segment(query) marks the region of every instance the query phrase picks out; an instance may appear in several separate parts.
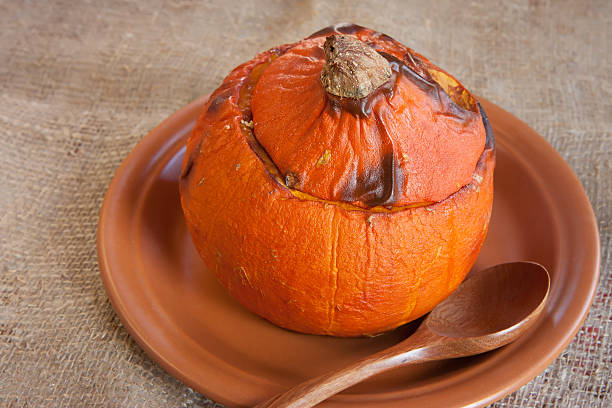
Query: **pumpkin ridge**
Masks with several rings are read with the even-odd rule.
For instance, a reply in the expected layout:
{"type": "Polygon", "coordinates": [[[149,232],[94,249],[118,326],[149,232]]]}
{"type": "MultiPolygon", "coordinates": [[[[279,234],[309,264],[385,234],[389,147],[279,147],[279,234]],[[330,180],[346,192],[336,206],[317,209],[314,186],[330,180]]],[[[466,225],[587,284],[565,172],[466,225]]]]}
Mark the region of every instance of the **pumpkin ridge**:
{"type": "MultiPolygon", "coordinates": [[[[494,140],[485,112],[478,105],[479,128],[484,130],[484,147],[468,165],[469,180],[438,200],[415,202],[403,206],[401,200],[388,208],[360,206],[344,201],[331,201],[288,187],[283,179],[285,171],[258,132],[263,129],[255,112],[257,103],[270,106],[272,119],[285,116],[288,121],[269,127],[276,143],[282,143],[287,132],[313,126],[305,120],[315,115],[326,122],[320,129],[328,134],[295,154],[310,155],[295,167],[310,165],[320,176],[319,183],[332,179],[332,166],[344,159],[350,172],[354,162],[359,164],[358,170],[383,160],[388,150],[394,150],[392,160],[407,160],[401,153],[412,153],[400,144],[413,133],[434,129],[446,141],[455,119],[427,114],[423,123],[412,126],[404,118],[435,105],[428,98],[423,105],[400,86],[395,88],[393,99],[387,102],[385,93],[372,106],[372,115],[354,115],[343,109],[335,111],[323,103],[322,86],[312,86],[317,74],[312,66],[292,70],[309,74],[298,78],[294,76],[279,89],[270,81],[270,98],[248,100],[246,94],[263,85],[264,78],[289,60],[283,59],[298,45],[288,45],[286,54],[275,50],[262,53],[232,71],[204,107],[188,142],[183,168],[186,175],[179,183],[181,201],[187,225],[195,247],[209,270],[238,302],[256,314],[279,326],[300,332],[348,337],[378,334],[417,318],[429,311],[462,281],[472,266],[486,235],[493,200],[494,140]],[[369,141],[354,140],[354,152],[375,147],[368,157],[350,153],[349,139],[342,132],[354,132],[357,139],[371,137],[369,141]],[[292,89],[308,96],[272,106],[292,89]],[[393,147],[377,148],[387,136],[392,137],[393,147]],[[347,154],[343,156],[330,146],[332,142],[341,146],[347,154]],[[270,64],[253,72],[256,65],[272,60],[270,64]],[[371,133],[383,125],[388,134],[371,133]],[[324,104],[324,115],[313,110],[324,104]]],[[[370,42],[377,51],[403,58],[406,49],[390,38],[371,30],[343,25],[334,29],[370,42]]],[[[440,69],[443,80],[438,97],[443,101],[445,92],[469,108],[472,96],[440,69]]],[[[435,185],[437,174],[447,171],[448,165],[442,164],[423,169],[435,185]]],[[[411,55],[427,77],[429,62],[411,51],[411,55]]],[[[301,55],[310,55],[307,47],[301,47],[301,55]]],[[[428,147],[421,139],[415,146],[428,147]]],[[[414,151],[417,158],[426,150],[414,151]]],[[[450,143],[463,142],[461,136],[450,143]]]]}
{"type": "Polygon", "coordinates": [[[330,270],[332,272],[334,283],[333,292],[328,304],[329,310],[328,314],[329,316],[329,322],[326,331],[330,332],[334,322],[335,310],[336,310],[339,279],[339,271],[337,263],[338,253],[339,229],[339,222],[337,212],[333,211],[331,226],[332,232],[331,237],[332,249],[331,247],[330,270]]]}

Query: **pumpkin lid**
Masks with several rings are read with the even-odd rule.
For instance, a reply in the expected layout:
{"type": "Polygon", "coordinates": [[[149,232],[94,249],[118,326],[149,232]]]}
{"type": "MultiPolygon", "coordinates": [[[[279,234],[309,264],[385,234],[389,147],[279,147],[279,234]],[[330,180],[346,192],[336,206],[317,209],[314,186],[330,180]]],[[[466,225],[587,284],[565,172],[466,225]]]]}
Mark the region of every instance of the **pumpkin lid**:
{"type": "Polygon", "coordinates": [[[378,206],[408,206],[441,201],[471,181],[477,162],[485,147],[485,129],[475,100],[459,82],[423,57],[387,36],[361,27],[352,26],[335,26],[296,43],[267,65],[257,80],[250,100],[254,135],[282,176],[288,187],[319,199],[344,202],[367,208],[378,206]]]}

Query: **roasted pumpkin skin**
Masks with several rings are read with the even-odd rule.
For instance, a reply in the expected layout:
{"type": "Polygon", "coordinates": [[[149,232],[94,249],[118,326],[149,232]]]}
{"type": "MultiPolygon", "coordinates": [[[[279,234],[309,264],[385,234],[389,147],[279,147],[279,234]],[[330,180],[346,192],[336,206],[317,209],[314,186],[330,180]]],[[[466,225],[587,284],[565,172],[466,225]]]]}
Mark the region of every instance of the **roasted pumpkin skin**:
{"type": "MultiPolygon", "coordinates": [[[[206,104],[187,143],[187,150],[180,181],[181,200],[187,224],[196,248],[206,265],[232,297],[253,312],[282,327],[305,333],[347,336],[371,335],[392,329],[427,313],[459,285],[474,263],[487,232],[493,198],[494,140],[484,114],[471,96],[455,79],[409,49],[410,55],[419,59],[412,67],[429,81],[436,81],[454,103],[470,112],[469,125],[474,134],[468,156],[473,160],[473,151],[480,149],[467,180],[461,175],[461,184],[440,200],[439,195],[449,191],[448,183],[442,188],[425,186],[423,194],[414,194],[403,184],[391,199],[383,194],[376,202],[334,194],[334,180],[313,163],[313,172],[302,171],[298,178],[311,178],[311,190],[293,183],[286,168],[276,162],[290,156],[290,150],[272,152],[274,130],[279,144],[283,142],[281,131],[265,119],[271,95],[264,86],[268,68],[297,46],[321,44],[329,34],[353,35],[397,59],[405,58],[408,49],[389,37],[362,27],[348,25],[331,27],[310,37],[304,42],[282,46],[263,53],[232,71],[206,104]],[[258,134],[266,141],[263,147],[258,134]]],[[[381,165],[375,158],[385,156],[378,153],[370,158],[370,166],[381,165]]],[[[325,161],[326,146],[319,146],[320,156],[325,161]]],[[[343,155],[331,153],[327,164],[338,158],[343,155]]],[[[307,160],[319,155],[316,150],[307,160]]],[[[317,98],[327,97],[323,92],[317,98]]]]}

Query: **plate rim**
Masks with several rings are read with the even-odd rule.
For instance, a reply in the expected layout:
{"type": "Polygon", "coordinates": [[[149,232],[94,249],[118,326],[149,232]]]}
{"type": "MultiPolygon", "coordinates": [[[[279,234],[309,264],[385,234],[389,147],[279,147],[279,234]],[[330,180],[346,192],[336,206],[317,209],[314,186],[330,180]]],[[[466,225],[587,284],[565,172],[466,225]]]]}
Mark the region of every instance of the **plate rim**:
{"type": "MultiPolygon", "coordinates": [[[[101,278],[112,306],[124,326],[148,356],[158,363],[169,373],[180,380],[185,384],[218,402],[228,405],[237,405],[236,401],[195,379],[167,358],[164,353],[152,345],[144,334],[138,331],[130,313],[127,309],[113,278],[107,248],[107,228],[112,219],[111,209],[113,200],[121,191],[121,183],[128,177],[137,158],[145,151],[157,150],[161,152],[168,150],[167,144],[174,144],[174,137],[159,146],[159,135],[164,133],[168,128],[173,129],[176,123],[189,123],[194,122],[209,95],[204,95],[173,113],[147,133],[130,152],[116,171],[108,187],[100,210],[97,233],[97,252],[101,278]]],[[[485,405],[494,402],[515,391],[530,381],[543,371],[557,358],[573,339],[582,326],[592,303],[599,281],[601,257],[600,239],[596,217],[582,184],[569,165],[543,137],[515,116],[483,98],[476,98],[484,105],[489,117],[496,117],[491,111],[508,117],[508,122],[536,140],[535,144],[561,168],[564,174],[570,176],[574,182],[570,186],[575,190],[573,195],[581,199],[573,204],[581,209],[578,213],[589,222],[581,224],[586,227],[583,232],[592,239],[587,245],[594,244],[591,255],[586,257],[594,264],[589,290],[581,305],[580,312],[573,321],[572,330],[567,330],[561,342],[556,342],[547,355],[519,376],[514,376],[495,392],[489,392],[465,406],[473,407],[485,405]]],[[[265,379],[257,377],[226,362],[205,350],[210,358],[215,360],[226,370],[224,378],[230,378],[238,375],[252,381],[270,383],[265,379]]],[[[339,403],[349,403],[360,395],[353,394],[333,398],[339,403]]],[[[375,405],[395,406],[393,400],[375,405]]],[[[148,162],[155,163],[154,156],[148,162]]],[[[361,406],[372,405],[367,402],[361,406]]]]}

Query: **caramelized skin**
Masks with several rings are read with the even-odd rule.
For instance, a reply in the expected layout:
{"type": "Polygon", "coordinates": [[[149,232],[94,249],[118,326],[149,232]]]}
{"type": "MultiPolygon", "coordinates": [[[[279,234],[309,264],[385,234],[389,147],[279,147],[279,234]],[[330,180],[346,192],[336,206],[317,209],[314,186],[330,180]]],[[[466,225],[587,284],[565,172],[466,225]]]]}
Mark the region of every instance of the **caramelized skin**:
{"type": "Polygon", "coordinates": [[[342,99],[326,93],[319,80],[323,63],[323,36],[301,42],[274,61],[262,74],[254,90],[252,109],[256,137],[283,175],[290,175],[295,189],[326,200],[347,202],[365,208],[377,206],[404,206],[417,203],[440,201],[470,182],[476,163],[484,148],[485,134],[479,112],[459,107],[437,83],[418,74],[402,60],[388,53],[383,54],[391,63],[394,75],[390,81],[370,96],[360,100],[342,99]]]}
{"type": "MultiPolygon", "coordinates": [[[[374,141],[383,140],[379,126],[373,126],[368,141],[376,153],[364,155],[353,173],[357,180],[351,190],[346,182],[328,188],[346,197],[360,198],[356,205],[331,200],[325,201],[298,194],[286,186],[300,180],[287,176],[272,147],[260,140],[262,127],[257,118],[258,89],[267,73],[287,54],[300,48],[292,44],[260,54],[231,72],[204,108],[189,139],[180,184],[182,205],[193,242],[208,268],[235,299],[252,311],[280,326],[301,332],[345,336],[372,334],[391,329],[425,314],[457,287],[472,266],[486,235],[493,196],[493,172],[495,157],[492,144],[487,144],[472,163],[468,183],[437,203],[410,208],[397,207],[406,197],[396,174],[389,178],[384,171],[368,178],[366,160],[374,168],[402,168],[399,163],[404,142],[394,141],[391,165],[385,167],[384,160],[388,148],[374,141]],[[389,204],[388,197],[392,197],[394,210],[364,207],[380,202],[389,204]],[[249,88],[255,85],[251,101],[254,123],[250,125],[249,88]],[[260,77],[255,68],[269,64],[260,77]],[[383,190],[377,190],[376,180],[382,181],[383,190]]],[[[345,129],[345,138],[352,129],[375,120],[375,114],[382,117],[390,133],[398,118],[390,117],[393,99],[381,93],[373,98],[370,119],[342,111],[333,129],[345,129]]],[[[380,50],[398,58],[398,45],[387,37],[363,28],[356,28],[354,34],[374,40],[380,50]]],[[[475,101],[448,76],[449,95],[480,119],[475,101]]],[[[330,112],[328,119],[332,121],[335,108],[305,81],[293,83],[305,94],[299,100],[317,101],[330,112]]],[[[294,102],[278,110],[288,116],[299,110],[305,116],[297,116],[300,122],[312,122],[318,117],[317,108],[294,102]]],[[[320,160],[319,168],[333,165],[335,157],[327,143],[310,156],[320,160]]],[[[402,92],[424,93],[410,79],[401,77],[393,91],[395,96],[402,92]]],[[[413,64],[414,71],[427,80],[425,63],[413,64]]],[[[314,74],[303,64],[305,77],[314,74]]],[[[428,99],[431,112],[438,103],[428,99]]],[[[462,121],[452,117],[453,126],[462,121]]],[[[405,181],[410,174],[402,169],[405,181]]]]}

